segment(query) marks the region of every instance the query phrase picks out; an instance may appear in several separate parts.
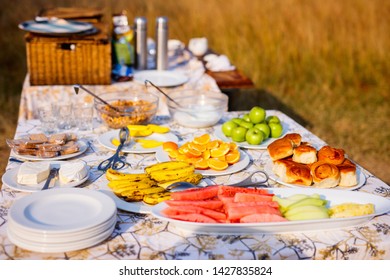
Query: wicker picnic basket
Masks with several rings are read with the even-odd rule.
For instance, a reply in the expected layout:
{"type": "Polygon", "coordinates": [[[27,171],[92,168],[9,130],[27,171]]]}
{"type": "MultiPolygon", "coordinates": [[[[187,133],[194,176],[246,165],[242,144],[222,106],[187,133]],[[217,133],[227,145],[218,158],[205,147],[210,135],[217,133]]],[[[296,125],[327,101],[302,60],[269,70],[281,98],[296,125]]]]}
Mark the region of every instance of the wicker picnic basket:
{"type": "Polygon", "coordinates": [[[50,85],[85,84],[95,85],[96,84],[111,84],[111,47],[109,25],[102,22],[95,22],[94,25],[99,31],[95,34],[81,36],[79,35],[74,35],[63,37],[53,37],[40,35],[31,33],[27,33],[25,37],[28,69],[31,85],[50,85]]]}

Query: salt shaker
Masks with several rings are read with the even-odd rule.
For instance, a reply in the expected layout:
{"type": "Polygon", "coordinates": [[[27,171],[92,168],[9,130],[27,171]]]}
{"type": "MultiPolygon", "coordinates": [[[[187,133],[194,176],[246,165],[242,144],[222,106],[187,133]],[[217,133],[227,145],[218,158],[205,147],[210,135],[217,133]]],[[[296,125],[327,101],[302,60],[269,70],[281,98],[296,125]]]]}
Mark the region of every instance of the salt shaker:
{"type": "Polygon", "coordinates": [[[135,24],[135,61],[136,69],[141,70],[147,69],[147,57],[148,53],[147,48],[147,22],[146,18],[142,17],[137,17],[134,22],[135,24]]]}
{"type": "Polygon", "coordinates": [[[156,21],[156,40],[157,44],[156,61],[157,70],[166,70],[168,67],[168,21],[167,17],[158,17],[156,21]]]}

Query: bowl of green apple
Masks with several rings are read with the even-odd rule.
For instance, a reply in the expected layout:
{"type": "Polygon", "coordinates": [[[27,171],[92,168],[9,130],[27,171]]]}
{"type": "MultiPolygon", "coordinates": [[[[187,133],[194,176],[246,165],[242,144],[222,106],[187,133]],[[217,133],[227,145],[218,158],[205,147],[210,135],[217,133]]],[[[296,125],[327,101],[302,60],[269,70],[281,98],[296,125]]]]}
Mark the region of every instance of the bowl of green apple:
{"type": "Polygon", "coordinates": [[[255,106],[247,113],[239,117],[232,118],[225,121],[217,132],[218,136],[224,140],[228,140],[236,142],[242,147],[249,148],[264,148],[274,140],[281,137],[286,131],[286,126],[277,115],[268,115],[265,109],[259,106],[255,106]]]}

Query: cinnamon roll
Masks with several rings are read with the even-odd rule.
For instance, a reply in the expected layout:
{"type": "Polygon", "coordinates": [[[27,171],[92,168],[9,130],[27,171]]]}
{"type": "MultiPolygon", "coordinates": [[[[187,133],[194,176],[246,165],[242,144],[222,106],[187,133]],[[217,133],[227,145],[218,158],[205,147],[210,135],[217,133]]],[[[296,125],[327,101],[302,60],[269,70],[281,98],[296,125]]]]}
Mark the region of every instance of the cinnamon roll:
{"type": "Polygon", "coordinates": [[[324,146],[319,150],[317,154],[318,158],[318,161],[324,161],[332,164],[337,165],[341,164],[344,160],[345,159],[344,154],[344,150],[342,149],[338,149],[328,146],[324,146]]]}
{"type": "Polygon", "coordinates": [[[274,173],[281,178],[281,180],[287,183],[309,186],[312,184],[312,177],[310,172],[310,168],[306,165],[295,162],[289,159],[282,159],[274,162],[273,169],[274,173]]]}
{"type": "Polygon", "coordinates": [[[310,169],[314,184],[315,187],[322,188],[330,188],[334,187],[338,185],[340,181],[340,173],[338,168],[336,165],[323,161],[318,161],[312,164],[311,163],[310,169]]]}

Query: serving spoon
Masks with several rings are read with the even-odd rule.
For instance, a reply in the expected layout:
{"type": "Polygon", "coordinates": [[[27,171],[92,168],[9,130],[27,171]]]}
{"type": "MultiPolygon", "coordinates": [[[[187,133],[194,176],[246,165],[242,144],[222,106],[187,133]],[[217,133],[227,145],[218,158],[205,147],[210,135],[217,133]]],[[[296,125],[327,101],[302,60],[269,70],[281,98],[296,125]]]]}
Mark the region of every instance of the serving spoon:
{"type": "MultiPolygon", "coordinates": [[[[266,188],[270,186],[265,184],[268,180],[268,175],[263,171],[257,170],[259,171],[255,171],[248,176],[248,177],[241,181],[236,183],[227,185],[227,186],[246,187],[254,186],[258,187],[262,187],[266,188]],[[258,173],[262,173],[265,177],[265,179],[257,181],[253,181],[253,176],[258,173]]],[[[192,188],[196,188],[200,187],[191,183],[187,182],[179,181],[181,182],[176,182],[172,184],[165,188],[169,191],[176,188],[185,189],[192,188]]]]}
{"type": "Polygon", "coordinates": [[[116,111],[117,112],[122,112],[121,110],[114,106],[113,106],[98,96],[94,93],[89,90],[83,86],[79,84],[75,84],[74,86],[74,90],[76,94],[76,96],[79,92],[80,88],[82,89],[106,105],[110,108],[116,111]]]}

